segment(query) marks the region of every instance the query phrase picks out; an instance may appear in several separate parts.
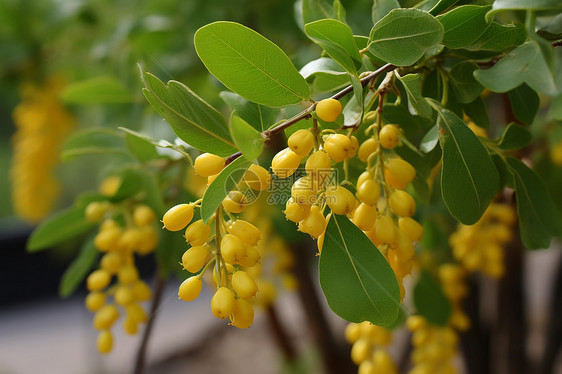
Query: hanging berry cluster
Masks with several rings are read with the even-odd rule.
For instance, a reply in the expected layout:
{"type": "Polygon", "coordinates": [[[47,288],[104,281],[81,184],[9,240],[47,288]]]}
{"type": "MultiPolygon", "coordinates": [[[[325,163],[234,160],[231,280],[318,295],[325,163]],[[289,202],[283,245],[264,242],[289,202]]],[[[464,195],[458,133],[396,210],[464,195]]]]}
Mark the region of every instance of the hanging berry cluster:
{"type": "Polygon", "coordinates": [[[351,354],[352,361],[359,366],[358,370],[358,374],[398,374],[398,369],[392,358],[385,348],[392,342],[392,332],[386,328],[374,325],[368,322],[357,323],[351,323],[346,326],[345,333],[346,340],[352,345],[351,354]]]}

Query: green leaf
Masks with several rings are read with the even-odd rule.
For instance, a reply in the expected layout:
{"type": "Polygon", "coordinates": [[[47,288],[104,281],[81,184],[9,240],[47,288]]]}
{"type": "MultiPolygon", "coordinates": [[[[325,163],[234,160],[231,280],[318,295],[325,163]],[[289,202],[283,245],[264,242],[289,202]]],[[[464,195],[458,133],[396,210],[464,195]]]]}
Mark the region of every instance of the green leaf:
{"type": "Polygon", "coordinates": [[[422,77],[420,74],[408,74],[402,77],[397,75],[398,78],[402,83],[406,91],[408,98],[408,108],[411,114],[415,115],[419,115],[430,119],[432,118],[433,110],[424,98],[421,93],[421,89],[422,77]]]}
{"type": "Polygon", "coordinates": [[[159,217],[163,216],[166,211],[166,207],[164,202],[164,198],[161,190],[157,176],[144,169],[139,170],[139,175],[144,195],[143,196],[143,202],[154,210],[155,214],[159,217]]]}
{"type": "Polygon", "coordinates": [[[487,109],[484,101],[480,96],[473,101],[469,103],[462,105],[463,111],[474,123],[480,127],[485,128],[490,128],[490,122],[487,109]]]}
{"type": "Polygon", "coordinates": [[[529,125],[532,123],[539,108],[540,99],[535,91],[525,84],[524,84],[508,92],[512,110],[516,118],[522,122],[529,125]]]}
{"type": "Polygon", "coordinates": [[[341,76],[344,76],[344,80],[348,81],[347,80],[347,74],[345,71],[337,62],[330,58],[324,57],[320,58],[312,61],[307,64],[300,70],[300,74],[306,79],[310,77],[315,76],[321,74],[341,76]]]}
{"type": "MultiPolygon", "coordinates": [[[[456,4],[459,0],[441,0],[437,1],[433,0],[428,2],[430,3],[435,3],[435,5],[429,10],[428,11],[431,15],[436,16],[442,12],[456,4]]],[[[418,5],[415,6],[418,7],[418,5]]]]}
{"type": "Polygon", "coordinates": [[[422,271],[419,279],[415,286],[413,293],[413,297],[417,312],[433,325],[442,326],[446,325],[452,312],[451,304],[445,295],[439,283],[435,280],[431,274],[426,271],[422,271]]]}
{"type": "Polygon", "coordinates": [[[450,72],[450,80],[456,99],[462,104],[467,104],[472,102],[479,97],[484,88],[474,77],[473,72],[479,70],[478,64],[468,61],[463,61],[453,66],[450,72]]]}
{"type": "Polygon", "coordinates": [[[150,142],[142,138],[133,135],[129,133],[126,133],[125,138],[126,145],[129,150],[138,160],[142,162],[146,162],[155,159],[159,157],[158,153],[154,145],[150,142]]]}
{"type": "Polygon", "coordinates": [[[542,27],[536,31],[538,35],[548,40],[554,41],[562,39],[562,12],[556,16],[547,24],[542,27]]]}
{"type": "Polygon", "coordinates": [[[531,133],[525,127],[518,125],[514,123],[510,123],[506,128],[500,139],[498,141],[498,145],[501,149],[506,150],[512,150],[519,149],[526,146],[531,142],[532,138],[531,133]]]}
{"type": "Polygon", "coordinates": [[[317,20],[324,19],[336,19],[337,16],[331,1],[323,0],[302,0],[302,18],[303,25],[317,20]]]}
{"type": "Polygon", "coordinates": [[[562,219],[545,185],[536,173],[519,160],[509,157],[508,162],[515,181],[517,208],[522,242],[526,248],[530,249],[543,248],[548,248],[550,244],[552,236],[558,236],[562,235],[562,219]]]}
{"type": "Polygon", "coordinates": [[[353,89],[353,95],[349,101],[345,105],[342,112],[344,119],[344,127],[355,126],[359,124],[362,118],[363,112],[363,87],[358,77],[349,75],[353,89]]]}
{"type": "Polygon", "coordinates": [[[143,186],[142,182],[141,171],[137,169],[128,168],[121,171],[119,175],[121,179],[121,183],[117,191],[112,196],[108,197],[108,200],[114,203],[122,201],[134,195],[141,190],[142,186],[143,186]]]}
{"type": "Polygon", "coordinates": [[[494,196],[498,192],[499,178],[497,171],[487,151],[474,134],[461,119],[449,110],[443,109],[439,111],[439,123],[442,129],[439,139],[443,152],[442,163],[443,161],[441,184],[443,198],[451,214],[462,223],[469,225],[477,222],[488,206],[494,196]]]}
{"type": "Polygon", "coordinates": [[[129,103],[134,101],[134,97],[124,86],[122,82],[110,76],[101,76],[86,80],[72,83],[66,86],[61,96],[63,101],[73,104],[102,104],[125,103],[129,103]]]}
{"type": "Polygon", "coordinates": [[[125,142],[122,134],[112,129],[100,128],[93,128],[80,131],[72,135],[63,145],[61,153],[61,160],[66,161],[74,159],[80,156],[96,154],[120,154],[125,155],[127,154],[125,142]]]}
{"type": "Polygon", "coordinates": [[[308,85],[283,51],[273,43],[258,33],[238,23],[221,21],[209,24],[199,29],[195,34],[194,40],[197,53],[209,71],[230,90],[251,101],[260,104],[273,107],[279,107],[298,103],[309,98],[310,94],[308,85]]]}
{"type": "Polygon", "coordinates": [[[145,85],[143,92],[147,99],[154,108],[170,125],[177,136],[188,144],[200,150],[222,156],[227,156],[237,151],[229,133],[225,118],[216,110],[182,83],[175,81],[170,81],[166,85],[151,73],[142,73],[142,78],[145,85]]]}
{"type": "Polygon", "coordinates": [[[207,189],[204,194],[201,206],[201,217],[205,223],[208,221],[215,212],[229,192],[233,190],[241,179],[251,163],[251,162],[242,157],[239,157],[224,168],[207,189]]]}
{"type": "Polygon", "coordinates": [[[453,49],[462,48],[476,41],[486,30],[489,26],[485,18],[486,14],[489,10],[491,6],[462,5],[436,18],[443,24],[445,32],[443,39],[443,43],[448,47],[453,49]]]}
{"type": "Polygon", "coordinates": [[[525,27],[521,24],[511,25],[502,25],[496,22],[491,22],[489,26],[483,34],[479,38],[469,45],[464,46],[465,49],[476,51],[497,51],[497,52],[509,50],[525,42],[527,35],[525,27]]]}
{"type": "Polygon", "coordinates": [[[59,295],[64,298],[65,298],[73,294],[81,283],[86,277],[95,264],[99,253],[94,244],[93,238],[84,243],[79,254],[69,266],[63,274],[59,287],[59,295]]]}
{"type": "Polygon", "coordinates": [[[239,117],[235,111],[233,111],[230,120],[230,129],[232,137],[245,158],[250,161],[255,160],[262,153],[264,146],[264,136],[243,119],[239,117]]]}
{"type": "Polygon", "coordinates": [[[436,125],[431,128],[425,135],[422,139],[420,145],[420,150],[426,153],[430,152],[434,149],[437,144],[439,140],[439,127],[437,123],[436,125]]]}
{"type": "Polygon", "coordinates": [[[361,65],[361,57],[355,43],[352,30],[345,24],[337,20],[325,19],[312,22],[305,25],[305,31],[308,37],[323,48],[327,54],[340,64],[343,68],[351,74],[357,75],[357,70],[361,65]]]}
{"type": "Polygon", "coordinates": [[[392,10],[396,8],[400,8],[401,6],[397,0],[373,0],[372,12],[371,15],[373,24],[377,23],[381,19],[385,16],[392,10]]]}
{"type": "Polygon", "coordinates": [[[268,129],[273,124],[274,124],[279,113],[279,109],[256,104],[245,99],[233,92],[224,91],[219,94],[231,109],[236,112],[238,116],[247,122],[258,131],[262,132],[268,129]]]}
{"type": "Polygon", "coordinates": [[[395,275],[385,258],[363,232],[358,228],[344,215],[332,215],[327,226],[323,247],[319,262],[319,280],[329,306],[336,314],[348,321],[357,323],[367,321],[380,326],[390,326],[396,318],[401,304],[399,287],[395,275]]]}
{"type": "Polygon", "coordinates": [[[523,83],[527,83],[531,88],[548,96],[555,96],[558,92],[551,72],[538,45],[534,42],[530,41],[518,47],[504,57],[490,69],[474,71],[474,75],[477,80],[486,87],[495,92],[507,92],[519,86],[523,83]]]}
{"type": "Polygon", "coordinates": [[[377,57],[396,66],[408,66],[413,64],[424,56],[425,52],[441,43],[444,33],[444,29],[440,22],[428,13],[415,9],[394,9],[385,17],[376,23],[370,33],[370,43],[368,47],[370,52],[377,57]]]}
{"type": "Polygon", "coordinates": [[[504,10],[512,10],[516,9],[521,10],[539,10],[558,9],[562,9],[562,3],[558,0],[495,0],[493,4],[493,8],[487,15],[488,19],[492,18],[497,12],[504,10]]]}
{"type": "Polygon", "coordinates": [[[187,159],[191,165],[193,163],[190,155],[188,154],[183,146],[173,144],[165,140],[157,140],[146,135],[127,128],[119,127],[118,129],[123,131],[132,136],[136,137],[157,147],[162,148],[168,148],[172,149],[181,154],[187,159]]]}
{"type": "Polygon", "coordinates": [[[32,233],[27,244],[27,250],[30,252],[35,252],[49,248],[85,232],[97,225],[86,220],[84,213],[84,209],[80,207],[70,207],[54,214],[39,224],[32,233]]]}

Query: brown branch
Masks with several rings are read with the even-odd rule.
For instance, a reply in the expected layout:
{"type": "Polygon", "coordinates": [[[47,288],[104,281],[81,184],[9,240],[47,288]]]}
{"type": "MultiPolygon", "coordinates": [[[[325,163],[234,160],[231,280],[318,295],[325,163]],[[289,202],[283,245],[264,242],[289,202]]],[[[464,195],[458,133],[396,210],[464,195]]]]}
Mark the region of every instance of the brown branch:
{"type": "Polygon", "coordinates": [[[562,46],[562,40],[554,42],[552,44],[553,47],[557,47],[562,46]]]}
{"type": "Polygon", "coordinates": [[[295,348],[290,338],[287,333],[287,331],[283,325],[276,310],[275,305],[271,305],[266,308],[266,313],[269,326],[277,344],[283,353],[285,360],[289,363],[293,363],[297,357],[297,353],[295,348]]]}

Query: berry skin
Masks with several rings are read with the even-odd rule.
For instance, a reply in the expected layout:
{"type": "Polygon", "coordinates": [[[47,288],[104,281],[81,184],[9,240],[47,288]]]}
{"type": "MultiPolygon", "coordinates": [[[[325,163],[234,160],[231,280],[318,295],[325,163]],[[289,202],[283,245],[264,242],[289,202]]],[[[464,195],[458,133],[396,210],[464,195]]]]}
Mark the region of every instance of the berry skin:
{"type": "Polygon", "coordinates": [[[140,244],[143,237],[140,229],[132,227],[125,230],[120,238],[118,246],[121,250],[126,251],[132,251],[136,249],[140,244]]]}
{"type": "Polygon", "coordinates": [[[111,332],[108,330],[104,330],[99,333],[97,341],[97,347],[99,352],[103,354],[107,354],[108,353],[112,350],[113,346],[113,338],[111,332]]]}
{"type": "Polygon", "coordinates": [[[225,198],[222,203],[223,208],[228,212],[233,213],[239,213],[243,211],[246,207],[248,203],[246,196],[242,192],[238,191],[231,191],[225,198]]]}
{"type": "Polygon", "coordinates": [[[137,333],[138,329],[138,323],[132,319],[130,318],[125,318],[125,319],[123,322],[123,327],[124,331],[130,335],[134,335],[137,333]]]}
{"type": "Polygon", "coordinates": [[[185,237],[187,243],[191,244],[193,246],[201,246],[207,242],[211,232],[211,227],[203,222],[203,220],[197,220],[189,225],[186,229],[184,237],[185,237]]]}
{"type": "Polygon", "coordinates": [[[245,173],[243,178],[245,183],[252,189],[258,191],[262,191],[266,189],[269,185],[271,181],[271,174],[264,168],[253,163],[245,173]]]}
{"type": "Polygon", "coordinates": [[[404,191],[400,190],[396,190],[390,194],[389,200],[389,204],[392,212],[397,215],[401,217],[408,217],[414,215],[416,209],[416,205],[414,200],[411,195],[404,191]]]}
{"type": "Polygon", "coordinates": [[[423,235],[423,228],[418,222],[413,219],[409,217],[402,217],[398,219],[398,223],[400,230],[404,232],[412,241],[416,242],[420,241],[423,235]]]}
{"type": "Polygon", "coordinates": [[[90,222],[98,222],[102,220],[104,216],[107,212],[111,204],[105,201],[101,202],[97,201],[93,201],[86,206],[85,213],[86,219],[90,222]]]}
{"type": "Polygon", "coordinates": [[[243,267],[248,268],[252,267],[260,261],[261,257],[258,251],[255,246],[245,246],[245,252],[243,257],[239,260],[239,264],[243,267]]]}
{"type": "Polygon", "coordinates": [[[404,189],[409,183],[413,181],[416,175],[416,171],[414,167],[406,161],[399,158],[393,158],[386,163],[384,173],[385,180],[387,184],[391,187],[399,189],[404,189]]]}
{"type": "Polygon", "coordinates": [[[183,281],[179,288],[178,294],[179,298],[187,302],[195,300],[199,296],[201,292],[202,286],[202,280],[195,276],[193,276],[183,281]]]}
{"type": "Polygon", "coordinates": [[[351,356],[352,360],[356,365],[360,365],[362,362],[367,360],[369,356],[371,350],[371,346],[370,342],[368,338],[361,338],[355,342],[352,347],[351,352],[351,356]]]}
{"type": "Polygon", "coordinates": [[[209,258],[210,254],[210,247],[206,245],[201,246],[195,246],[189,249],[183,254],[182,259],[182,265],[184,269],[192,273],[195,273],[202,269],[202,268],[207,262],[209,258]]]}
{"type": "Polygon", "coordinates": [[[327,203],[334,214],[342,215],[350,213],[354,209],[356,204],[356,200],[353,194],[347,189],[341,186],[334,187],[329,187],[326,191],[325,195],[327,203]]]}
{"type": "Polygon", "coordinates": [[[242,329],[250,327],[253,323],[254,316],[254,312],[253,308],[247,300],[242,299],[234,300],[231,317],[230,315],[231,322],[234,326],[242,329]]]}
{"type": "Polygon", "coordinates": [[[376,204],[380,197],[381,190],[379,183],[378,183],[371,179],[366,179],[362,184],[358,185],[356,196],[361,202],[371,206],[376,204]]]}
{"type": "Polygon", "coordinates": [[[107,271],[102,269],[98,269],[93,272],[88,276],[87,281],[87,287],[89,291],[98,291],[103,289],[107,287],[111,280],[111,274],[107,271]]]}
{"type": "Polygon", "coordinates": [[[241,239],[245,244],[252,246],[257,245],[260,239],[260,233],[259,229],[250,223],[246,221],[242,220],[237,220],[233,221],[229,221],[227,224],[227,232],[231,234],[235,235],[241,239]]]}
{"type": "Polygon", "coordinates": [[[116,252],[109,252],[104,255],[101,259],[100,264],[101,269],[108,271],[111,274],[117,274],[121,267],[123,263],[123,259],[121,254],[116,252]]]}
{"type": "Polygon", "coordinates": [[[314,136],[309,130],[301,129],[292,134],[288,139],[288,145],[291,150],[301,157],[308,155],[314,146],[314,136]]]}
{"type": "Polygon", "coordinates": [[[104,227],[102,223],[102,225],[99,232],[96,235],[94,239],[94,244],[96,248],[100,251],[104,252],[113,251],[118,249],[118,243],[120,239],[122,234],[122,230],[118,225],[114,226],[108,226],[104,227]]]}
{"type": "Polygon", "coordinates": [[[137,268],[132,264],[126,264],[128,265],[123,266],[119,272],[118,275],[118,279],[120,283],[125,284],[131,284],[135,282],[139,279],[139,276],[137,268]]]}
{"type": "Polygon", "coordinates": [[[93,321],[93,325],[95,329],[100,330],[105,330],[110,328],[119,317],[119,312],[116,306],[112,304],[109,304],[104,306],[95,313],[93,321]]]}
{"type": "Polygon", "coordinates": [[[304,220],[300,222],[299,226],[299,230],[310,235],[314,238],[319,237],[325,231],[326,225],[326,220],[319,207],[315,205],[311,209],[308,215],[304,220]]]}
{"type": "Polygon", "coordinates": [[[411,240],[405,233],[400,230],[397,230],[397,238],[395,246],[394,244],[395,253],[400,261],[408,261],[413,258],[415,254],[415,250],[413,244],[411,240]]]}
{"type": "Polygon", "coordinates": [[[291,198],[297,203],[301,205],[308,205],[313,204],[316,200],[317,191],[311,177],[307,176],[298,179],[293,185],[291,189],[291,198]]]}
{"type": "Polygon", "coordinates": [[[93,291],[88,294],[85,300],[85,304],[87,309],[92,312],[98,311],[99,310],[105,305],[106,299],[106,295],[102,292],[97,291],[93,291]]]}
{"type": "Polygon", "coordinates": [[[377,240],[382,243],[390,245],[395,243],[397,239],[397,230],[394,222],[390,216],[382,215],[377,218],[374,228],[374,234],[377,240]]]}
{"type": "Polygon", "coordinates": [[[222,256],[227,263],[232,264],[238,264],[241,259],[246,255],[246,249],[244,244],[240,238],[234,235],[230,234],[226,234],[222,239],[220,248],[222,256]]]}
{"type": "Polygon", "coordinates": [[[329,98],[330,99],[325,99],[318,102],[315,109],[316,113],[320,119],[326,122],[332,122],[336,120],[342,111],[342,107],[341,103],[337,100],[329,98]]]}
{"type": "Polygon", "coordinates": [[[116,303],[122,306],[125,306],[130,304],[134,302],[135,300],[134,294],[130,288],[126,286],[119,286],[116,291],[115,294],[114,298],[116,303]]]}
{"type": "Polygon", "coordinates": [[[340,162],[348,158],[348,154],[353,153],[353,144],[349,137],[342,134],[333,134],[325,138],[324,144],[324,149],[331,159],[336,162],[340,162]]]}
{"type": "Polygon", "coordinates": [[[194,168],[198,175],[205,177],[208,177],[219,173],[223,169],[225,162],[224,158],[219,156],[208,153],[204,153],[197,157],[194,162],[194,168]]]}
{"type": "Polygon", "coordinates": [[[366,231],[370,230],[374,225],[377,218],[377,210],[375,206],[371,206],[364,203],[361,203],[356,209],[353,214],[353,222],[360,230],[366,231]]]}
{"type": "Polygon", "coordinates": [[[193,204],[178,204],[167,211],[164,215],[162,221],[166,229],[170,231],[177,231],[181,230],[187,226],[191,221],[193,217],[193,204]]]}
{"type": "Polygon", "coordinates": [[[308,209],[304,206],[297,203],[290,197],[286,204],[286,208],[284,212],[287,219],[293,222],[297,223],[301,221],[305,218],[308,213],[308,209]]]}
{"type": "Polygon", "coordinates": [[[233,292],[229,289],[225,287],[219,287],[218,289],[212,298],[211,303],[211,309],[214,316],[218,318],[224,319],[229,317],[232,312],[235,299],[233,292]]]}
{"type": "Polygon", "coordinates": [[[145,205],[139,205],[134,208],[133,214],[133,220],[138,227],[144,227],[149,225],[154,222],[156,218],[153,210],[149,207],[145,205]]]}
{"type": "Polygon", "coordinates": [[[115,195],[119,189],[121,185],[122,181],[120,177],[118,176],[109,176],[103,180],[98,189],[101,194],[109,197],[115,195]]]}
{"type": "Polygon", "coordinates": [[[151,225],[143,227],[140,228],[140,241],[137,246],[137,252],[141,255],[145,255],[151,253],[155,250],[158,243],[158,234],[155,228],[151,225]]]}
{"type": "Polygon", "coordinates": [[[302,158],[294,152],[289,148],[285,148],[274,156],[271,166],[272,170],[277,176],[281,178],[285,178],[291,176],[296,170],[299,166],[302,158]]]}
{"type": "Polygon", "coordinates": [[[379,145],[375,138],[369,138],[362,143],[358,150],[358,156],[361,161],[366,162],[367,162],[368,158],[379,149],[379,145]]]}
{"type": "Polygon", "coordinates": [[[379,131],[379,140],[381,146],[387,149],[392,149],[396,147],[399,143],[399,139],[400,131],[397,126],[393,125],[386,125],[379,131]]]}
{"type": "Polygon", "coordinates": [[[247,299],[255,295],[258,290],[258,286],[253,279],[249,274],[245,272],[240,270],[235,272],[232,276],[232,286],[234,290],[239,297],[243,299],[247,299]]]}
{"type": "Polygon", "coordinates": [[[331,165],[331,161],[327,153],[321,150],[313,153],[306,161],[305,168],[307,175],[311,177],[319,186],[323,185],[330,175],[332,171],[331,165]]]}
{"type": "Polygon", "coordinates": [[[144,281],[140,280],[139,280],[132,285],[131,290],[133,292],[134,298],[137,301],[141,302],[150,300],[152,296],[152,292],[150,288],[144,281]]]}

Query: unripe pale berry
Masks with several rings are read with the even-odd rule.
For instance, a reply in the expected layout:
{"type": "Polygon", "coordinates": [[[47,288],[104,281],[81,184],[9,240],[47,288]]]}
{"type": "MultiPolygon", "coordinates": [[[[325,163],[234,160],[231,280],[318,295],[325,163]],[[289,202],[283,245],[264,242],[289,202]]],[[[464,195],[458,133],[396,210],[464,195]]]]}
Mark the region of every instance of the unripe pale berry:
{"type": "Polygon", "coordinates": [[[285,178],[291,176],[296,170],[299,166],[301,161],[301,157],[289,148],[285,148],[274,156],[271,166],[272,170],[277,176],[281,178],[285,178]]]}
{"type": "Polygon", "coordinates": [[[320,119],[326,122],[332,122],[336,120],[342,111],[342,106],[340,102],[336,99],[328,98],[330,99],[325,99],[318,102],[315,109],[316,113],[320,119]]]}
{"type": "Polygon", "coordinates": [[[389,216],[384,215],[380,215],[377,219],[375,223],[374,230],[375,230],[374,234],[378,241],[390,245],[395,243],[397,239],[397,230],[393,219],[389,216]]]}
{"type": "Polygon", "coordinates": [[[199,296],[201,292],[202,286],[202,280],[195,276],[191,276],[193,277],[188,278],[184,281],[182,283],[179,288],[178,295],[180,299],[187,302],[195,300],[199,296]]]}
{"type": "Polygon", "coordinates": [[[107,354],[108,353],[112,350],[113,346],[113,338],[111,332],[108,330],[103,330],[98,334],[97,343],[97,347],[99,352],[103,354],[107,354]]]}
{"type": "Polygon", "coordinates": [[[111,274],[106,270],[102,269],[98,269],[93,272],[88,276],[87,281],[87,287],[89,291],[98,291],[103,289],[107,287],[111,280],[111,274]]]}
{"type": "Polygon", "coordinates": [[[207,224],[205,224],[202,219],[195,221],[189,225],[186,229],[184,237],[185,237],[187,243],[191,244],[193,246],[199,246],[204,244],[207,242],[211,232],[211,227],[207,224]]]}
{"type": "Polygon", "coordinates": [[[117,274],[121,267],[123,263],[123,259],[121,254],[117,252],[110,252],[103,255],[100,262],[100,267],[104,270],[108,271],[111,274],[117,274]]]}
{"type": "Polygon", "coordinates": [[[255,295],[258,290],[258,287],[253,278],[247,273],[240,270],[235,272],[232,276],[232,286],[234,290],[239,297],[243,299],[247,299],[255,295]]]}
{"type": "Polygon", "coordinates": [[[162,221],[166,229],[170,231],[177,231],[181,230],[187,226],[191,221],[193,217],[193,204],[178,204],[167,211],[164,215],[162,221]]]}
{"type": "Polygon", "coordinates": [[[286,208],[284,212],[287,219],[293,222],[297,223],[304,219],[308,213],[308,209],[304,206],[297,203],[291,198],[286,202],[286,208]]]}
{"type": "Polygon", "coordinates": [[[400,131],[397,126],[393,125],[386,125],[379,131],[379,140],[381,146],[387,149],[392,149],[396,147],[399,143],[399,139],[400,131]]]}
{"type": "Polygon", "coordinates": [[[246,221],[238,219],[234,221],[229,221],[227,224],[227,232],[231,234],[235,235],[241,239],[245,244],[252,246],[257,245],[260,239],[260,233],[259,229],[250,223],[246,221]]]}
{"type": "Polygon", "coordinates": [[[409,217],[402,217],[398,219],[398,223],[400,230],[404,232],[412,241],[416,242],[420,241],[423,235],[423,228],[418,222],[413,219],[409,217]]]}
{"type": "Polygon", "coordinates": [[[386,183],[391,187],[399,189],[404,189],[409,183],[413,181],[416,175],[416,172],[414,167],[406,161],[399,158],[393,158],[386,163],[384,173],[386,183]]]}
{"type": "Polygon", "coordinates": [[[400,190],[394,190],[390,195],[389,200],[389,204],[392,212],[397,215],[401,217],[408,217],[414,214],[416,209],[416,205],[414,200],[411,195],[404,191],[400,190]]]}
{"type": "Polygon", "coordinates": [[[313,204],[316,200],[316,196],[317,192],[315,186],[311,177],[307,176],[298,179],[293,185],[291,189],[291,196],[294,201],[301,205],[308,205],[313,204]]]}
{"type": "Polygon", "coordinates": [[[131,284],[135,282],[139,279],[139,276],[137,268],[132,264],[127,264],[121,268],[118,274],[118,279],[120,283],[125,284],[131,284]]]}
{"type": "Polygon", "coordinates": [[[311,209],[308,215],[304,220],[300,222],[299,226],[299,230],[310,235],[314,238],[318,237],[325,231],[326,225],[326,220],[319,207],[315,205],[311,209]]]}
{"type": "Polygon", "coordinates": [[[210,254],[210,247],[206,245],[200,246],[195,246],[189,249],[183,254],[182,259],[182,265],[184,269],[192,273],[195,273],[202,269],[202,268],[207,262],[209,258],[210,254]]]}
{"type": "Polygon", "coordinates": [[[246,197],[242,192],[238,191],[232,191],[223,199],[222,204],[223,208],[228,212],[233,213],[239,213],[243,211],[246,207],[248,205],[248,201],[246,197]]]}
{"type": "Polygon", "coordinates": [[[234,235],[230,234],[226,234],[222,239],[220,248],[222,256],[227,263],[232,264],[238,264],[241,258],[246,255],[246,251],[245,246],[241,239],[234,235]]]}
{"type": "Polygon", "coordinates": [[[211,303],[211,308],[212,312],[215,317],[223,319],[227,318],[231,315],[233,307],[234,301],[234,295],[232,291],[228,288],[220,286],[212,298],[211,303]]]}
{"type": "Polygon", "coordinates": [[[85,213],[86,219],[91,222],[98,222],[103,219],[104,216],[107,212],[110,206],[110,204],[106,201],[93,201],[86,206],[85,213]]]}
{"type": "Polygon", "coordinates": [[[197,157],[194,162],[194,168],[197,173],[198,174],[204,177],[208,177],[219,173],[223,169],[225,162],[224,158],[219,156],[208,153],[204,153],[197,157]]]}
{"type": "Polygon", "coordinates": [[[368,158],[373,154],[379,149],[379,145],[375,138],[371,137],[363,142],[359,148],[358,151],[358,157],[361,161],[366,162],[367,162],[368,158]]]}
{"type": "Polygon", "coordinates": [[[358,185],[356,196],[361,202],[372,206],[376,204],[380,197],[381,190],[379,183],[371,179],[366,179],[362,184],[358,185]]]}
{"type": "Polygon", "coordinates": [[[329,187],[326,191],[325,195],[327,203],[333,213],[336,214],[341,215],[350,213],[355,207],[356,203],[356,200],[354,196],[349,190],[344,187],[340,186],[334,187],[329,187]]]}
{"type": "Polygon", "coordinates": [[[91,292],[86,296],[85,303],[87,309],[92,312],[98,311],[100,309],[104,306],[106,301],[106,297],[105,293],[97,291],[92,291],[94,292],[91,292]]]}
{"type": "Polygon", "coordinates": [[[336,162],[340,162],[347,158],[349,153],[353,151],[353,146],[352,142],[349,137],[342,134],[334,134],[327,136],[324,142],[324,149],[331,159],[336,162]]]}
{"type": "Polygon", "coordinates": [[[236,299],[233,304],[232,313],[230,317],[232,325],[236,327],[244,329],[249,327],[253,324],[254,316],[254,312],[253,308],[247,300],[241,299],[236,299]]]}
{"type": "Polygon", "coordinates": [[[353,223],[360,229],[364,231],[370,230],[374,225],[377,218],[377,210],[375,206],[371,206],[364,203],[361,203],[354,212],[353,217],[353,223]]]}
{"type": "Polygon", "coordinates": [[[288,145],[291,150],[301,157],[308,155],[314,146],[314,136],[309,130],[301,129],[292,134],[288,139],[288,145]]]}
{"type": "Polygon", "coordinates": [[[146,205],[138,205],[134,208],[133,215],[133,220],[137,226],[142,227],[149,225],[155,221],[156,217],[152,209],[146,205]]]}
{"type": "Polygon", "coordinates": [[[258,191],[262,191],[266,189],[269,185],[271,181],[271,174],[264,168],[253,163],[245,173],[243,178],[245,183],[254,190],[258,191]]]}

